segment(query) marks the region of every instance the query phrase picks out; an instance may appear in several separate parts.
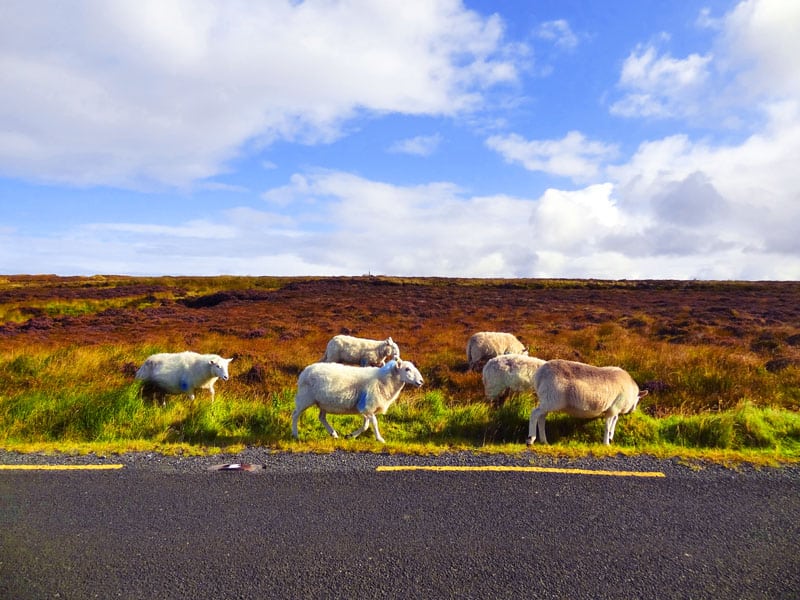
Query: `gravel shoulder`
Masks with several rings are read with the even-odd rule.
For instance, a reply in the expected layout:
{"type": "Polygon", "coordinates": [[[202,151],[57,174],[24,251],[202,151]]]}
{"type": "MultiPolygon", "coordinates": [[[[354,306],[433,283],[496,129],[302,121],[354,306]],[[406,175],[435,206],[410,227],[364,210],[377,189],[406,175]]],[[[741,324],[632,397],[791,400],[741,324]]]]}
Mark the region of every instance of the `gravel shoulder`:
{"type": "Polygon", "coordinates": [[[800,482],[800,464],[794,463],[776,467],[761,467],[746,463],[730,466],[710,462],[677,458],[663,459],[649,455],[598,457],[589,456],[572,458],[550,456],[528,451],[517,454],[506,454],[460,451],[427,456],[338,450],[327,453],[277,451],[262,447],[249,447],[238,453],[201,456],[170,456],[152,452],[139,452],[103,455],[92,454],[82,455],[9,452],[0,449],[0,465],[88,465],[121,464],[126,468],[179,474],[213,472],[222,465],[241,464],[254,466],[250,473],[336,472],[341,473],[374,471],[378,466],[501,467],[535,467],[605,471],[625,471],[662,472],[666,477],[699,478],[789,478],[800,482]]]}

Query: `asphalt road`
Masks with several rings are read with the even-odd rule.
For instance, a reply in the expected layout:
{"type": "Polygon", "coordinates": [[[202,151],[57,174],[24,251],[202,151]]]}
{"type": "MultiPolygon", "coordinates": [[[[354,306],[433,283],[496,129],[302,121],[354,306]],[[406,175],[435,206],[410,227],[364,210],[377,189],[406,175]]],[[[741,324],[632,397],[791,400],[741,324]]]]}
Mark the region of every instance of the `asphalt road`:
{"type": "MultiPolygon", "coordinates": [[[[0,471],[0,599],[76,598],[196,599],[303,598],[788,598],[800,597],[800,469],[763,470],[684,466],[675,461],[624,458],[553,464],[549,459],[460,455],[424,459],[383,455],[274,455],[258,452],[226,459],[252,460],[265,467],[253,472],[208,471],[215,459],[166,459],[152,455],[70,459],[62,462],[124,463],[124,468],[106,471],[0,471]],[[549,467],[659,471],[664,478],[515,471],[375,471],[378,464],[464,466],[543,464],[549,467]]],[[[0,455],[0,464],[53,463],[53,458],[0,455]]]]}

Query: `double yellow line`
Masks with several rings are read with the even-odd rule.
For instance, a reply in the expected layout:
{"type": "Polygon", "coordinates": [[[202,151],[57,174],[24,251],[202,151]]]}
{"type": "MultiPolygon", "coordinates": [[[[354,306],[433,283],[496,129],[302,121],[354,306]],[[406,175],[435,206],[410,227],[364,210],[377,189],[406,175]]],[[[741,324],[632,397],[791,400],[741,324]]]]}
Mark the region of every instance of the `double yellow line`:
{"type": "Polygon", "coordinates": [[[458,472],[484,471],[495,472],[524,472],[570,474],[627,477],[665,478],[665,474],[661,472],[619,471],[537,467],[533,466],[379,466],[375,469],[379,472],[414,471],[458,472]]]}
{"type": "Polygon", "coordinates": [[[4,470],[9,471],[15,470],[36,471],[59,471],[82,470],[112,470],[121,469],[125,466],[122,464],[98,464],[76,465],[47,465],[22,464],[18,465],[0,465],[0,471],[4,470]]]}

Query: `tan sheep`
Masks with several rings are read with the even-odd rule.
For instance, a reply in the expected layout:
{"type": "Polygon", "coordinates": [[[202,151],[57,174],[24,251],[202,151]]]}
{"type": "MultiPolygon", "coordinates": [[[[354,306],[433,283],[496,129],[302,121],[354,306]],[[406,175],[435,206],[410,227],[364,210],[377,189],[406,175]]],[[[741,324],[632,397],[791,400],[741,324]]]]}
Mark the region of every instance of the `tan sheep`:
{"type": "Polygon", "coordinates": [[[470,338],[466,348],[467,360],[469,364],[469,369],[476,371],[488,360],[494,357],[506,354],[527,354],[526,348],[516,336],[511,333],[484,331],[473,334],[470,338]]]}
{"type": "Polygon", "coordinates": [[[537,440],[537,429],[542,443],[547,443],[545,431],[545,416],[551,412],[562,412],[574,417],[589,419],[599,417],[605,417],[604,445],[609,445],[613,438],[619,414],[627,414],[635,409],[640,399],[648,394],[647,390],[639,390],[638,386],[629,374],[621,368],[612,366],[599,367],[577,362],[562,360],[552,360],[539,367],[534,377],[534,384],[539,402],[538,406],[531,411],[527,444],[530,445],[537,440]]]}
{"type": "Polygon", "coordinates": [[[534,376],[538,368],[547,361],[521,354],[507,354],[492,358],[487,362],[482,371],[482,377],[486,398],[491,403],[503,402],[511,392],[534,391],[534,376]]]}

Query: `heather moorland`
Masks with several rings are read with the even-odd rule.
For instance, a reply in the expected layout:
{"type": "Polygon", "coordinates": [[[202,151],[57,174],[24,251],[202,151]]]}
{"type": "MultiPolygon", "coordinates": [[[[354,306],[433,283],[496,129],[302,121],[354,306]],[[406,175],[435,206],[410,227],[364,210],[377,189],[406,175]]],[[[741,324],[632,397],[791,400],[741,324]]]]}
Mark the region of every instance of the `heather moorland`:
{"type": "MultiPolygon", "coordinates": [[[[484,329],[516,333],[534,356],[623,366],[648,393],[635,413],[621,417],[611,452],[645,451],[669,455],[702,452],[796,460],[800,452],[800,282],[619,281],[510,279],[496,280],[376,277],[311,278],[241,277],[68,277],[19,275],[0,277],[0,448],[120,451],[145,448],[185,452],[263,445],[280,450],[331,449],[434,452],[449,448],[523,450],[534,393],[521,393],[494,407],[484,400],[480,374],[467,370],[465,347],[470,334],[484,329]],[[390,336],[399,344],[403,357],[416,363],[427,383],[420,390],[405,390],[388,414],[379,418],[387,446],[378,444],[370,432],[355,440],[330,440],[311,409],[301,418],[300,441],[291,440],[290,423],[297,376],[305,366],[320,359],[330,338],[337,333],[380,339],[390,336]],[[233,357],[230,381],[217,383],[217,401],[201,392],[194,401],[171,395],[164,407],[145,398],[132,375],[150,353],[187,350],[233,357]]],[[[551,415],[546,419],[550,449],[535,445],[534,452],[592,451],[602,453],[602,422],[551,415]]],[[[332,416],[331,423],[343,434],[358,426],[355,417],[332,416]]]]}

